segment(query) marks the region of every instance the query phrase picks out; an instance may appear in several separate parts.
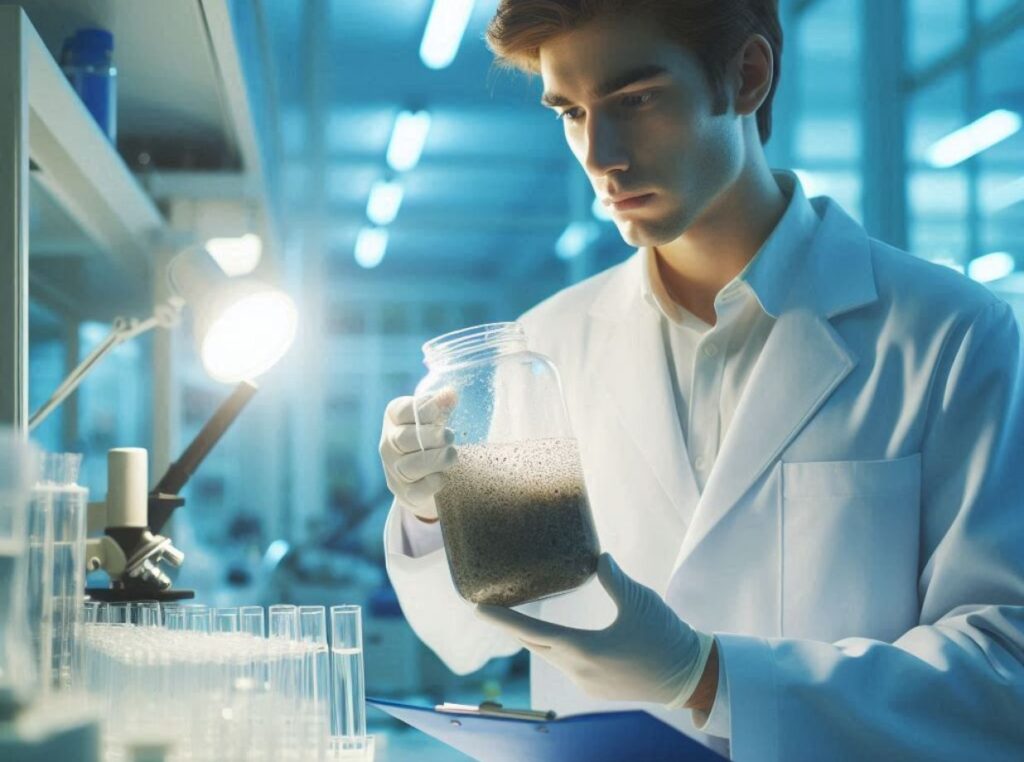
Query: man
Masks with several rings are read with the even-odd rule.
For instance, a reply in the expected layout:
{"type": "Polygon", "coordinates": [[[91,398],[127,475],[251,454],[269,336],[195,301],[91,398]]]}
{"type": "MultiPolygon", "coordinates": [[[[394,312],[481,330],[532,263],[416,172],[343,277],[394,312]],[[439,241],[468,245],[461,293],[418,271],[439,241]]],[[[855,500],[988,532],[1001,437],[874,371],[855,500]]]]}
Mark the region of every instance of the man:
{"type": "Polygon", "coordinates": [[[770,172],[765,159],[782,37],[774,0],[503,0],[487,33],[500,60],[543,77],[544,102],[563,121],[566,139],[627,242],[639,249],[628,261],[552,297],[521,318],[532,346],[559,366],[602,546],[599,583],[521,612],[467,605],[455,595],[445,564],[433,496],[456,455],[439,400],[422,400],[420,449],[409,397],[395,400],[386,414],[380,452],[396,500],[386,533],[389,571],[410,625],[454,670],[466,673],[496,656],[530,648],[532,703],[564,713],[620,707],[627,700],[742,760],[1023,758],[1024,754],[1024,565],[1020,336],[1009,306],[967,279],[874,241],[830,199],[807,200],[793,174],[770,172]]]}

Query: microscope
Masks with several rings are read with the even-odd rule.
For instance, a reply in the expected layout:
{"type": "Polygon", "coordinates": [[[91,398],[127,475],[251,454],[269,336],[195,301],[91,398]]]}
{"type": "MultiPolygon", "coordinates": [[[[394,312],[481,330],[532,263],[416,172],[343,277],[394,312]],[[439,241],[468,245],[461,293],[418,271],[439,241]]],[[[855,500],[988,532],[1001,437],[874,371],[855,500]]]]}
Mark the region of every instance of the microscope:
{"type": "Polygon", "coordinates": [[[86,593],[91,599],[105,602],[152,601],[166,602],[194,598],[192,590],[175,590],[164,566],[180,567],[186,557],[162,531],[174,511],[186,502],[179,494],[189,479],[257,391],[257,386],[244,380],[219,407],[182,454],[171,466],[152,490],[148,489],[148,452],[142,448],[119,448],[108,451],[108,491],[106,501],[90,503],[88,507],[88,535],[103,530],[102,536],[88,538],[86,548],[86,566],[89,571],[106,570],[111,580],[110,588],[87,588],[86,593]]]}

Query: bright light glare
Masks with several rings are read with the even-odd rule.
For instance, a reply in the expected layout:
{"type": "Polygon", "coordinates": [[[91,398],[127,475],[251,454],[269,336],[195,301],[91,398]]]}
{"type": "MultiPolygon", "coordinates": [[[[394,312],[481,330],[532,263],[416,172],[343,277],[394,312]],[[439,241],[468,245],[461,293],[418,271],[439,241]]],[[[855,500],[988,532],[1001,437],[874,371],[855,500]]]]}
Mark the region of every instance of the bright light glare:
{"type": "Polygon", "coordinates": [[[382,226],[390,224],[397,216],[403,198],[404,190],[400,182],[393,182],[378,181],[373,184],[369,196],[367,208],[367,216],[374,224],[382,226]]]}
{"type": "Polygon", "coordinates": [[[362,268],[371,269],[377,267],[382,261],[385,255],[388,241],[388,231],[383,228],[363,228],[358,235],[355,250],[355,260],[362,268]]]}
{"type": "Polygon", "coordinates": [[[580,255],[598,237],[599,233],[594,223],[578,221],[569,224],[556,243],[556,255],[563,260],[568,260],[580,255]]]}
{"type": "Polygon", "coordinates": [[[1022,117],[1013,111],[1003,110],[995,110],[964,127],[957,130],[936,142],[928,149],[927,160],[935,168],[950,168],[982,152],[1017,133],[1022,128],[1022,117]]]}
{"type": "Polygon", "coordinates": [[[995,252],[976,258],[970,262],[967,269],[968,276],[976,281],[984,283],[998,280],[1012,273],[1015,267],[1015,261],[1012,255],[1007,252],[995,252]]]}
{"type": "Polygon", "coordinates": [[[293,342],[297,325],[297,311],[290,297],[280,291],[266,290],[246,295],[231,304],[211,323],[201,343],[201,355],[204,366],[211,377],[221,382],[234,382],[257,377],[275,364],[293,342]]]}
{"type": "Polygon", "coordinates": [[[430,129],[431,119],[429,112],[424,110],[413,113],[408,111],[401,112],[396,119],[387,150],[387,161],[390,167],[396,171],[401,172],[411,170],[419,161],[430,129]]]}
{"type": "Polygon", "coordinates": [[[474,0],[435,0],[426,26],[420,49],[421,60],[429,68],[437,70],[449,66],[455,58],[473,10],[474,0]]]}
{"type": "Polygon", "coordinates": [[[204,246],[211,256],[228,276],[233,277],[248,274],[255,270],[260,263],[262,251],[262,239],[257,235],[250,233],[238,237],[210,238],[204,246]]]}
{"type": "Polygon", "coordinates": [[[601,199],[599,197],[595,197],[592,206],[592,213],[595,218],[602,221],[612,221],[613,217],[610,208],[602,203],[601,199]]]}

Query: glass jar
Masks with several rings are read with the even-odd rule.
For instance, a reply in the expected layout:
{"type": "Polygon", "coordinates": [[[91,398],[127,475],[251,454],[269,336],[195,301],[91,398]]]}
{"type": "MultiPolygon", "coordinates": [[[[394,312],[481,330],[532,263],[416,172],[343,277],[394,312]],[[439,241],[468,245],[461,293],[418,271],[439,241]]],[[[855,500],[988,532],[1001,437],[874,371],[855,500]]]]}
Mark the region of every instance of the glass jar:
{"type": "Polygon", "coordinates": [[[581,585],[594,574],[600,550],[584,482],[577,442],[572,433],[556,368],[548,358],[528,350],[525,333],[519,323],[498,323],[468,328],[433,339],[422,346],[428,374],[415,389],[418,409],[425,398],[439,396],[448,411],[445,423],[454,433],[458,463],[442,475],[443,486],[435,497],[446,554],[454,585],[463,598],[473,603],[512,606],[565,592],[581,585]]]}

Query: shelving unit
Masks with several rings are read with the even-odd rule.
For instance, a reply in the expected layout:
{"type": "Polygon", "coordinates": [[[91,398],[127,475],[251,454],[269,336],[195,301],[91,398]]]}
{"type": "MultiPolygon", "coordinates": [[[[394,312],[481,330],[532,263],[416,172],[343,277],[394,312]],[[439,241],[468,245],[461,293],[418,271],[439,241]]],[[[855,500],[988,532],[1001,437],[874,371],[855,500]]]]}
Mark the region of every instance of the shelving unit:
{"type": "Polygon", "coordinates": [[[59,209],[110,261],[111,268],[130,290],[149,291],[150,250],[165,226],[162,216],[80,101],[21,8],[0,5],[0,100],[6,107],[0,118],[0,290],[0,422],[24,429],[27,422],[28,297],[30,274],[29,241],[32,186],[46,195],[49,209],[59,209]]]}
{"type": "MultiPolygon", "coordinates": [[[[28,321],[30,296],[52,309],[72,326],[83,320],[108,321],[120,314],[144,317],[163,287],[159,271],[166,255],[187,240],[187,232],[172,230],[176,200],[235,197],[264,211],[265,188],[259,146],[243,70],[240,43],[227,0],[201,0],[185,3],[54,0],[20,0],[18,5],[0,5],[0,137],[0,423],[24,428],[28,417],[28,321]],[[100,26],[114,32],[118,83],[119,151],[100,130],[54,61],[66,36],[86,26],[100,26]],[[152,153],[152,163],[139,160],[152,153]]],[[[171,336],[160,331],[154,338],[152,447],[158,463],[174,440],[176,384],[171,336]]]]}

